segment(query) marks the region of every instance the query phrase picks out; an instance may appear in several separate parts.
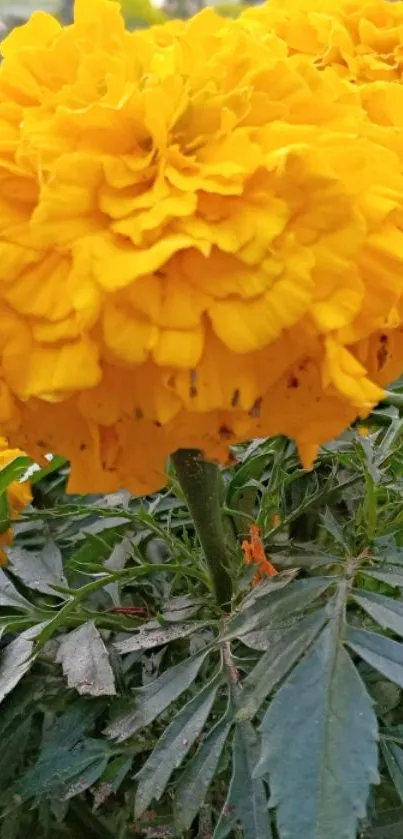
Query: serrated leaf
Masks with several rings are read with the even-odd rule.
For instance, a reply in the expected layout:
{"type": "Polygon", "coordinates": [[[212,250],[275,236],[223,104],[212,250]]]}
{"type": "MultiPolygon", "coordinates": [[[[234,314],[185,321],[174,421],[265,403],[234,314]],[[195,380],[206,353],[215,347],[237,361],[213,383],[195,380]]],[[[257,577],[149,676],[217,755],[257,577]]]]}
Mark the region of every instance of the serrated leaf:
{"type": "Polygon", "coordinates": [[[214,727],[204,740],[193,758],[185,770],[177,789],[174,804],[174,821],[178,830],[185,831],[190,827],[204,801],[208,789],[214,776],[223,748],[231,728],[232,722],[227,713],[214,727]]]}
{"type": "Polygon", "coordinates": [[[383,582],[384,582],[391,586],[403,587],[403,568],[392,565],[383,565],[378,569],[374,567],[360,569],[361,573],[383,582]]]}
{"type": "Polygon", "coordinates": [[[88,621],[77,629],[64,635],[59,646],[56,661],[62,665],[63,673],[67,677],[68,687],[76,689],[81,695],[100,696],[106,695],[111,696],[116,694],[113,671],[109,661],[108,652],[98,631],[92,621],[88,621]]]}
{"type": "Polygon", "coordinates": [[[240,638],[244,635],[260,629],[288,629],[293,622],[292,617],[293,613],[303,611],[310,605],[334,583],[334,578],[330,577],[322,578],[317,578],[298,580],[290,583],[284,590],[270,592],[266,596],[255,602],[247,610],[236,613],[233,618],[228,621],[222,640],[229,640],[236,637],[240,638]]]}
{"type": "Polygon", "coordinates": [[[175,624],[167,627],[161,626],[151,629],[142,628],[138,633],[134,634],[127,638],[114,644],[115,648],[122,654],[140,650],[150,649],[170,643],[171,641],[186,637],[202,627],[209,625],[205,622],[197,622],[190,624],[175,624]]]}
{"type": "Polygon", "coordinates": [[[48,542],[40,552],[29,551],[19,547],[14,547],[7,550],[10,563],[10,569],[27,587],[59,598],[64,596],[55,590],[54,586],[68,586],[63,570],[62,559],[60,551],[54,543],[48,542]]]}
{"type": "Polygon", "coordinates": [[[136,777],[139,783],[136,795],[135,808],[135,814],[137,818],[146,810],[152,799],[160,800],[173,771],[179,767],[203,729],[212,708],[221,679],[220,672],[206,686],[179,711],[171,723],[166,729],[146,762],[136,777]]]}
{"type": "Polygon", "coordinates": [[[31,611],[31,604],[20,594],[6,574],[0,568],[0,607],[10,606],[18,610],[31,611]]]}
{"type": "Polygon", "coordinates": [[[33,660],[34,639],[39,627],[31,627],[22,633],[14,640],[0,651],[0,702],[2,702],[6,695],[11,692],[25,674],[30,668],[33,660]]]}
{"type": "Polygon", "coordinates": [[[371,782],[377,783],[377,724],[371,700],[359,675],[346,651],[339,640],[340,621],[333,619],[323,631],[306,656],[276,695],[262,722],[262,752],[256,775],[261,776],[269,774],[272,797],[271,804],[277,807],[277,822],[280,835],[293,839],[355,839],[358,819],[364,816],[371,782]]]}
{"type": "Polygon", "coordinates": [[[268,802],[264,782],[253,777],[254,770],[258,762],[260,742],[253,727],[250,722],[241,722],[236,725],[233,747],[233,771],[227,799],[213,835],[213,839],[225,839],[233,828],[234,824],[238,823],[242,826],[244,839],[271,839],[272,835],[268,810],[268,802]]]}
{"type": "Polygon", "coordinates": [[[17,767],[23,762],[25,750],[28,744],[28,739],[32,724],[32,713],[25,718],[18,720],[12,731],[9,731],[7,735],[1,739],[0,785],[2,789],[6,789],[9,782],[12,778],[17,767]]]}
{"type": "Polygon", "coordinates": [[[357,590],[352,593],[353,598],[357,604],[361,606],[372,619],[383,627],[391,630],[403,638],[403,602],[383,595],[357,590]]]}
{"type": "Polygon", "coordinates": [[[346,640],[350,647],[362,658],[376,670],[386,677],[403,688],[403,645],[399,642],[390,639],[379,634],[349,627],[346,636],[346,640]]]}
{"type": "Polygon", "coordinates": [[[107,736],[121,742],[129,737],[138,730],[148,725],[187,689],[195,680],[202,664],[210,650],[202,650],[204,651],[184,661],[165,671],[156,679],[150,682],[145,686],[135,691],[136,698],[134,711],[121,717],[109,725],[105,732],[107,736]]]}
{"type": "Polygon", "coordinates": [[[403,802],[403,749],[402,749],[394,743],[382,740],[382,752],[391,778],[398,794],[403,802]]]}
{"type": "Polygon", "coordinates": [[[310,645],[323,626],[327,618],[327,612],[322,609],[297,622],[287,631],[274,631],[272,641],[269,645],[267,652],[263,655],[244,681],[239,710],[236,715],[238,720],[252,719],[265,699],[273,689],[291,669],[310,645]]]}

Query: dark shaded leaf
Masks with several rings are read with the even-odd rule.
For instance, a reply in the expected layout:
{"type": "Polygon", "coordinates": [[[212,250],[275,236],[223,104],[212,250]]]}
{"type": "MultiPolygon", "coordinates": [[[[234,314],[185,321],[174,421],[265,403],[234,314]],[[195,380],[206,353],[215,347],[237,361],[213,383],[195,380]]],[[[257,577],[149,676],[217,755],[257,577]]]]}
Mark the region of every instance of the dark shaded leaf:
{"type": "Polygon", "coordinates": [[[271,839],[272,835],[268,810],[268,804],[265,786],[263,780],[252,777],[259,758],[260,742],[251,722],[241,722],[236,724],[233,748],[233,771],[227,799],[213,835],[213,839],[225,839],[236,822],[242,826],[244,839],[271,839]]]}
{"type": "Polygon", "coordinates": [[[86,739],[70,750],[66,749],[52,750],[47,749],[35,766],[27,771],[15,787],[15,792],[23,801],[35,796],[50,795],[65,795],[73,782],[77,783],[77,776],[86,772],[95,765],[99,766],[109,754],[108,744],[103,741],[86,739]]]}
{"type": "Polygon", "coordinates": [[[271,804],[277,807],[277,821],[280,835],[296,839],[355,839],[358,818],[364,817],[371,782],[377,783],[377,724],[371,700],[360,677],[343,646],[339,642],[340,621],[334,619],[323,631],[306,656],[276,695],[262,722],[262,752],[256,775],[260,776],[269,774],[272,795],[271,804]]]}
{"type": "Polygon", "coordinates": [[[93,724],[105,704],[101,701],[95,701],[89,702],[82,699],[76,699],[65,712],[56,718],[53,722],[46,730],[44,734],[42,746],[42,754],[50,753],[60,750],[69,750],[76,746],[93,724]]]}
{"type": "Polygon", "coordinates": [[[173,771],[179,767],[197,738],[203,729],[214,702],[221,679],[220,672],[207,685],[178,712],[172,722],[166,729],[146,762],[136,777],[139,783],[136,796],[135,814],[138,818],[149,805],[152,799],[160,800],[173,771]]]}
{"type": "Polygon", "coordinates": [[[32,713],[25,718],[18,720],[18,723],[1,738],[0,784],[2,789],[5,789],[13,776],[17,766],[22,763],[26,747],[28,743],[28,739],[32,724],[32,713]]]}
{"type": "Polygon", "coordinates": [[[190,827],[204,801],[208,789],[214,776],[220,756],[232,724],[231,720],[227,713],[214,727],[206,737],[184,772],[176,792],[174,804],[174,819],[177,829],[184,831],[190,827]]]}
{"type": "Polygon", "coordinates": [[[136,691],[135,710],[123,716],[110,724],[105,732],[107,736],[121,742],[129,737],[138,730],[148,725],[194,682],[201,666],[209,651],[204,651],[178,664],[162,673],[159,677],[136,691]]]}
{"type": "Polygon", "coordinates": [[[27,611],[31,610],[31,604],[21,595],[7,576],[4,571],[0,569],[0,607],[9,606],[16,609],[27,611]]]}
{"type": "Polygon", "coordinates": [[[394,743],[383,740],[382,743],[382,751],[389,773],[400,799],[403,801],[403,749],[402,749],[394,743]]]}
{"type": "Polygon", "coordinates": [[[403,688],[403,645],[400,643],[378,634],[349,627],[346,637],[346,641],[355,652],[376,670],[403,688]]]}

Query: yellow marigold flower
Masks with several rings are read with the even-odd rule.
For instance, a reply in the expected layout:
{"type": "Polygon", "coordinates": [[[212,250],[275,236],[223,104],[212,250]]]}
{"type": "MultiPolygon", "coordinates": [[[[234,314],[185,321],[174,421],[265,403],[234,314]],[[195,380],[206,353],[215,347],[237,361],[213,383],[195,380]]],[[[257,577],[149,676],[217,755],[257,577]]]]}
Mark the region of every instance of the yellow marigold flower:
{"type": "Polygon", "coordinates": [[[357,82],[382,81],[400,81],[403,68],[402,37],[403,17],[403,2],[381,2],[377,0],[314,0],[288,0],[287,4],[279,0],[271,0],[265,5],[247,10],[244,15],[246,24],[261,25],[266,31],[269,27],[286,42],[291,54],[300,53],[312,57],[319,68],[332,67],[344,76],[357,82]]]}
{"type": "MultiPolygon", "coordinates": [[[[366,416],[403,364],[403,147],[394,122],[371,112],[368,89],[375,84],[401,90],[396,80],[357,85],[351,64],[321,59],[323,37],[315,35],[319,18],[327,33],[345,29],[358,18],[352,2],[330,7],[325,0],[311,0],[305,21],[313,20],[310,50],[291,42],[276,1],[233,22],[207,9],[192,19],[134,32],[125,31],[118,4],[112,0],[76,0],[74,25],[64,28],[50,16],[39,12],[4,40],[0,78],[0,429],[35,458],[48,451],[59,452],[72,459],[72,491],[109,490],[121,485],[143,493],[163,484],[166,455],[180,447],[201,447],[209,457],[225,460],[231,442],[278,433],[295,437],[305,464],[311,463],[319,444],[337,434],[357,416],[366,416]]],[[[383,0],[366,0],[360,8],[365,20],[385,16],[383,0]]],[[[395,3],[391,19],[402,13],[395,3]]]]}
{"type": "MultiPolygon", "coordinates": [[[[9,507],[9,511],[12,518],[17,517],[20,512],[29,504],[32,499],[29,482],[27,481],[13,481],[7,488],[7,498],[9,507]]],[[[6,439],[0,437],[0,471],[16,458],[21,456],[24,453],[18,449],[10,449],[6,439]]],[[[7,564],[7,556],[3,547],[10,545],[12,541],[12,528],[0,529],[0,566],[7,564]]]]}

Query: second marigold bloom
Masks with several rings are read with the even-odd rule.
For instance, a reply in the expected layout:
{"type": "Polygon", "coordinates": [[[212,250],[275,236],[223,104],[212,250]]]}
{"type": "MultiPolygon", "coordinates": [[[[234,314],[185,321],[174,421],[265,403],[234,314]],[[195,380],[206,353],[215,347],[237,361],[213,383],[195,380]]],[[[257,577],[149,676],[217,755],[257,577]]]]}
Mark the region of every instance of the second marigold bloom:
{"type": "MultiPolygon", "coordinates": [[[[0,74],[0,427],[34,456],[49,450],[71,457],[73,490],[107,490],[122,485],[145,492],[163,483],[165,457],[178,447],[201,447],[207,456],[225,459],[229,444],[255,435],[286,434],[296,439],[306,464],[312,460],[318,444],[335,435],[357,415],[365,416],[382,395],[381,387],[402,367],[403,207],[402,150],[393,124],[374,112],[376,96],[386,97],[385,89],[356,86],[354,64],[324,58],[325,31],[345,31],[354,15],[345,0],[335,9],[312,0],[309,49],[294,40],[275,5],[229,22],[207,10],[191,20],[133,33],[125,31],[118,5],[111,0],[77,0],[74,25],[65,28],[41,12],[5,39],[0,74]]],[[[354,51],[340,44],[338,55],[363,55],[353,32],[354,51]]],[[[392,101],[401,83],[393,78],[387,90],[392,101]]],[[[367,9],[384,11],[383,0],[370,1],[367,9]]]]}

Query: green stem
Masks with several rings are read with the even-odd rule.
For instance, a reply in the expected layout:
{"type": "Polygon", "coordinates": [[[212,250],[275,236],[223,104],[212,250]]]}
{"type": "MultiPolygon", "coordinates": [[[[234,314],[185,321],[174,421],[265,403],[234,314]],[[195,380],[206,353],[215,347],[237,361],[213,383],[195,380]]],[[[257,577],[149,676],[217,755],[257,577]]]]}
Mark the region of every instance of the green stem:
{"type": "Polygon", "coordinates": [[[394,406],[398,408],[403,408],[403,393],[396,392],[390,391],[386,391],[386,397],[384,400],[384,402],[390,405],[394,406]]]}
{"type": "Polygon", "coordinates": [[[205,460],[201,452],[195,449],[179,449],[173,454],[172,459],[179,483],[185,496],[188,506],[194,521],[195,527],[209,567],[218,604],[224,612],[230,612],[231,607],[232,587],[231,579],[226,569],[229,564],[228,535],[224,530],[221,507],[221,477],[219,469],[216,465],[205,460]]]}

